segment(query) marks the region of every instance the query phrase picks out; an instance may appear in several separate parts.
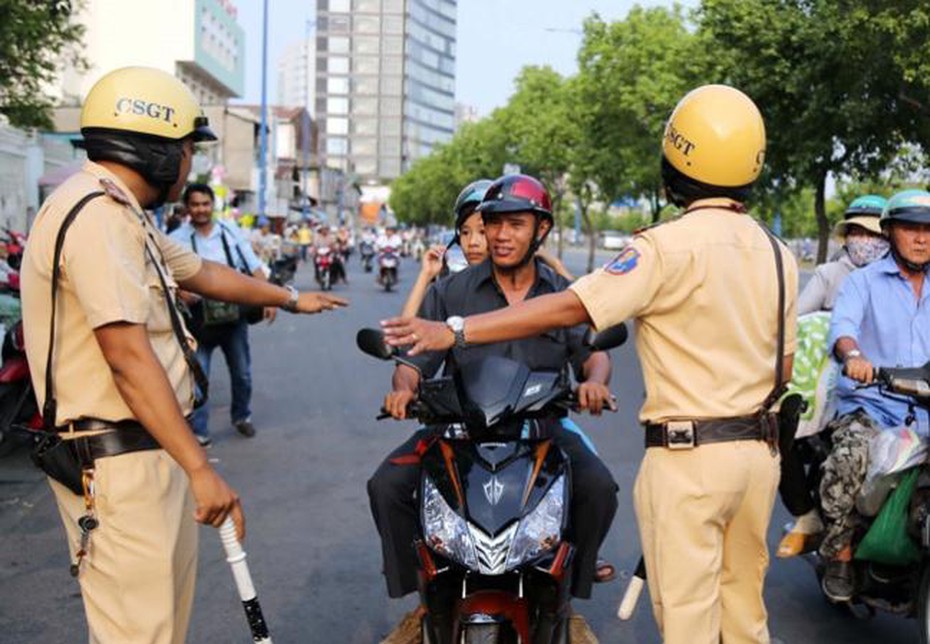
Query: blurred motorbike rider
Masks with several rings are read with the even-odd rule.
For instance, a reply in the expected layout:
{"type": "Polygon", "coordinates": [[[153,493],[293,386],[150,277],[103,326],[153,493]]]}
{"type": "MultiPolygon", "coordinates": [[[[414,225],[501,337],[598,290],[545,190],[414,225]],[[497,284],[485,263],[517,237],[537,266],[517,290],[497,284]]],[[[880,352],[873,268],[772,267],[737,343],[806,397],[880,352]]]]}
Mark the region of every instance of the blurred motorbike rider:
{"type": "Polygon", "coordinates": [[[769,642],[767,619],[762,590],[768,562],[766,535],[779,479],[773,408],[790,376],[796,340],[797,265],[788,248],[747,215],[744,204],[763,167],[766,134],[761,114],[750,98],[732,86],[708,85],[693,90],[680,101],[668,121],[662,143],[662,177],[669,200],[686,208],[681,218],[644,230],[604,268],[580,279],[565,291],[517,303],[506,309],[466,318],[457,328],[420,319],[394,319],[382,323],[390,345],[412,345],[408,355],[445,350],[456,343],[467,347],[528,337],[569,325],[592,322],[599,330],[633,317],[636,322],[636,340],[647,396],[639,416],[645,427],[646,453],[633,491],[654,614],[665,644],[718,644],[722,642],[769,642]]]}
{"type": "Polygon", "coordinates": [[[835,228],[835,234],[843,240],[843,249],[840,257],[833,261],[818,266],[811,278],[799,296],[798,303],[798,314],[802,315],[821,310],[832,310],[834,301],[845,277],[854,270],[862,267],[884,256],[889,251],[889,242],[882,234],[879,219],[887,200],[877,195],[864,195],[854,199],[835,228]]]}
{"type": "Polygon", "coordinates": [[[344,304],[343,300],[288,289],[248,277],[224,265],[206,261],[167,238],[144,211],[178,199],[191,168],[195,142],[216,140],[192,92],[171,74],[147,67],[126,67],[103,75],[87,94],[81,113],[81,129],[89,161],[46,200],[35,221],[23,264],[22,298],[26,348],[35,389],[46,422],[62,441],[55,449],[70,451],[77,464],[78,494],[60,469],[49,480],[58,505],[84,601],[91,643],[178,644],[184,642],[191,612],[197,563],[197,528],[194,520],[217,527],[231,515],[240,539],[245,535],[239,496],[214,470],[184,419],[193,408],[197,362],[176,307],[178,286],[210,298],[312,313],[344,304]],[[60,236],[69,214],[74,212],[71,226],[60,236]],[[53,319],[53,282],[58,285],[53,319]],[[56,246],[62,251],[56,265],[56,246]]]}
{"type": "MultiPolygon", "coordinates": [[[[930,266],[930,193],[920,190],[907,190],[890,197],[879,222],[890,243],[891,253],[848,276],[843,283],[835,303],[828,342],[836,359],[842,363],[845,377],[840,378],[836,389],[838,417],[826,427],[832,434],[833,449],[822,466],[821,503],[826,529],[820,552],[828,562],[822,582],[824,594],[836,602],[849,601],[856,590],[851,559],[855,500],[866,474],[869,442],[881,429],[904,426],[909,416],[908,402],[881,395],[876,389],[856,386],[873,382],[875,366],[919,366],[930,360],[930,288],[926,274],[930,266]]],[[[926,414],[919,413],[915,419],[917,431],[926,437],[930,426],[926,414]]]]}
{"type": "MultiPolygon", "coordinates": [[[[841,254],[836,260],[818,266],[798,298],[799,332],[799,349],[807,352],[803,361],[808,369],[816,365],[829,366],[827,354],[829,350],[824,341],[818,346],[809,344],[804,339],[806,333],[813,333],[815,338],[822,338],[822,327],[830,321],[826,319],[813,320],[802,316],[821,311],[831,311],[842,283],[851,272],[881,258],[888,252],[889,243],[882,233],[879,219],[887,199],[876,195],[864,195],[854,199],[835,228],[835,233],[844,243],[841,254]]],[[[780,494],[783,504],[795,518],[792,528],[781,540],[775,555],[782,558],[795,556],[812,548],[823,530],[823,523],[810,492],[803,462],[792,440],[782,440],[780,494]]],[[[806,384],[811,387],[804,395],[808,405],[827,407],[832,391],[821,392],[820,378],[833,378],[833,369],[821,368],[820,377],[811,381],[811,374],[796,370],[795,379],[800,378],[801,392],[806,384]]],[[[809,422],[816,422],[827,409],[815,409],[809,422]]]]}
{"type": "MultiPolygon", "coordinates": [[[[508,175],[492,183],[478,209],[482,216],[490,250],[489,259],[437,282],[430,290],[420,312],[425,318],[456,325],[461,316],[503,308],[512,303],[566,290],[569,283],[533,255],[552,227],[551,202],[547,191],[539,181],[526,175],[508,175]]],[[[392,392],[385,398],[385,407],[396,419],[405,419],[408,404],[416,398],[421,376],[429,379],[445,362],[445,373],[452,373],[461,364],[499,354],[523,363],[533,370],[563,371],[570,364],[580,385],[578,391],[580,406],[596,414],[613,405],[609,390],[610,362],[605,352],[592,353],[583,343],[586,327],[576,326],[523,340],[472,348],[448,347],[451,351],[415,357],[420,372],[401,364],[394,372],[392,392]]],[[[421,471],[402,457],[415,453],[418,442],[428,433],[422,429],[392,452],[379,467],[367,484],[372,512],[382,540],[385,576],[390,597],[401,597],[417,588],[417,561],[413,544],[419,533],[415,492],[421,471]]],[[[553,430],[556,442],[572,460],[571,537],[578,550],[573,565],[572,593],[576,598],[590,597],[598,548],[609,530],[617,505],[617,486],[607,468],[574,432],[566,431],[557,423],[553,430]]]]}

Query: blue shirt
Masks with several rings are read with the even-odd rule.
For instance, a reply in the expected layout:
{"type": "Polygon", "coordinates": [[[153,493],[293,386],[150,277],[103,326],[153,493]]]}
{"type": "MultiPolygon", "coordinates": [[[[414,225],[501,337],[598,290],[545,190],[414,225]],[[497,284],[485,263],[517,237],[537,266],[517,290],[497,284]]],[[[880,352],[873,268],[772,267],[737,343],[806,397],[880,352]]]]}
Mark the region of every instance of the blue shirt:
{"type": "Polygon", "coordinates": [[[208,236],[203,236],[188,222],[173,230],[169,237],[200,255],[204,259],[227,265],[229,265],[223,243],[224,236],[233,262],[233,268],[240,270],[245,269],[250,275],[263,265],[255,254],[249,242],[245,239],[237,225],[229,221],[215,220],[212,229],[208,236]]]}
{"type": "MultiPolygon", "coordinates": [[[[925,280],[919,300],[890,253],[885,257],[851,273],[843,282],[834,305],[828,344],[832,351],[838,338],[847,336],[856,340],[864,356],[876,367],[919,367],[930,359],[930,280],[925,280]]],[[[861,407],[884,428],[902,427],[909,412],[908,403],[881,395],[877,387],[857,387],[857,382],[841,375],[836,388],[838,413],[847,414],[861,407]]],[[[928,415],[918,410],[916,431],[924,435],[928,434],[928,415]]]]}

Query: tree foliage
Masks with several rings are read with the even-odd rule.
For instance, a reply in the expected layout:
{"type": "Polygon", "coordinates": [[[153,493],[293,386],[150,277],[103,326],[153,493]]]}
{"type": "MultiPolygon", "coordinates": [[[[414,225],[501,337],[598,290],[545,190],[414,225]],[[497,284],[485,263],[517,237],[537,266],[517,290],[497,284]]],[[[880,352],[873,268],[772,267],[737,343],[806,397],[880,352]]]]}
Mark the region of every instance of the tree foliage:
{"type": "Polygon", "coordinates": [[[79,6],[70,0],[0,0],[0,113],[6,115],[12,125],[19,127],[51,127],[50,111],[53,106],[51,100],[43,91],[55,79],[58,67],[62,62],[69,62],[80,68],[84,63],[77,50],[85,29],[74,20],[79,6]]]}
{"type": "Polygon", "coordinates": [[[928,118],[922,107],[930,97],[925,79],[917,73],[928,64],[910,51],[916,38],[927,43],[929,6],[917,1],[877,0],[868,3],[830,0],[703,0],[699,22],[707,37],[717,43],[723,80],[747,92],[760,107],[766,120],[769,140],[766,155],[769,182],[816,190],[814,204],[820,236],[819,262],[825,258],[830,227],[826,209],[827,176],[848,174],[873,175],[889,165],[906,142],[922,144],[927,140],[928,118]]]}

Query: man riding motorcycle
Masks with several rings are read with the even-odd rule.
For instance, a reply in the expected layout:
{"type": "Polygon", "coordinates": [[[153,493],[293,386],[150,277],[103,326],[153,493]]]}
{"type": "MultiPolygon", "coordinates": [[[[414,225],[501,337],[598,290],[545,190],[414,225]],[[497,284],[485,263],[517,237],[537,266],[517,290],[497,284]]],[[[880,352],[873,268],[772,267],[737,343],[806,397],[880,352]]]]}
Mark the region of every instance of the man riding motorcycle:
{"type": "Polygon", "coordinates": [[[849,275],[843,284],[835,303],[828,343],[835,358],[843,364],[844,377],[840,379],[836,389],[838,417],[825,428],[832,433],[833,447],[822,468],[823,476],[820,486],[821,503],[826,527],[820,553],[828,561],[822,582],[824,594],[835,602],[850,601],[855,591],[855,580],[851,563],[855,502],[866,472],[870,439],[879,432],[915,422],[917,431],[926,437],[929,418],[920,414],[911,419],[907,401],[884,396],[876,389],[860,387],[873,382],[876,365],[920,365],[930,360],[930,312],[926,302],[930,295],[926,278],[930,263],[930,192],[909,189],[895,195],[887,203],[880,219],[882,231],[890,240],[891,254],[849,275]]]}
{"type": "MultiPolygon", "coordinates": [[[[545,187],[534,178],[522,175],[511,175],[495,181],[478,209],[484,217],[491,258],[434,284],[428,293],[420,315],[433,320],[447,320],[452,326],[465,315],[499,309],[512,302],[564,290],[569,284],[533,255],[552,227],[551,201],[545,187]]],[[[610,361],[605,353],[593,353],[583,345],[584,325],[514,342],[464,349],[454,346],[449,352],[419,356],[412,361],[420,371],[402,364],[395,369],[392,392],[385,398],[385,407],[395,419],[405,419],[407,407],[416,397],[421,379],[433,376],[445,360],[445,372],[454,372],[461,364],[499,354],[524,363],[532,370],[561,371],[570,363],[579,381],[578,398],[580,407],[598,413],[613,403],[606,385],[610,376],[610,361]]],[[[392,452],[379,467],[368,484],[372,512],[382,540],[385,573],[390,597],[401,597],[417,588],[417,563],[413,543],[419,533],[417,510],[413,497],[419,478],[419,467],[409,462],[425,432],[421,430],[392,452]]],[[[572,535],[577,547],[572,592],[575,597],[586,598],[590,596],[598,549],[610,526],[617,506],[617,486],[606,467],[575,433],[556,427],[554,440],[572,461],[572,535]]]]}

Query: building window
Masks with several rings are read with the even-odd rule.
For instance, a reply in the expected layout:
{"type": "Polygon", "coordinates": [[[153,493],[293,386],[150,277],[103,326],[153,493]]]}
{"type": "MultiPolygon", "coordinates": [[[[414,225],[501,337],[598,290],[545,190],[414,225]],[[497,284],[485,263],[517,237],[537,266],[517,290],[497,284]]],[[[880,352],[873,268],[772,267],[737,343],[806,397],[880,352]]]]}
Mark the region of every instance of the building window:
{"type": "Polygon", "coordinates": [[[370,16],[357,16],[354,23],[356,33],[372,33],[376,34],[380,32],[380,21],[378,17],[370,16]]]}
{"type": "Polygon", "coordinates": [[[328,70],[333,73],[340,74],[349,74],[349,58],[343,57],[332,57],[328,59],[328,70]]]}
{"type": "Polygon", "coordinates": [[[385,36],[382,41],[383,43],[383,50],[385,54],[392,55],[398,55],[403,53],[403,40],[401,36],[385,36]]]}
{"type": "Polygon", "coordinates": [[[355,57],[353,61],[354,72],[362,74],[377,74],[379,71],[379,59],[375,57],[363,57],[355,57]]]}
{"type": "Polygon", "coordinates": [[[376,135],[378,128],[378,122],[376,119],[364,118],[354,118],[352,124],[353,134],[372,136],[376,135]]]}
{"type": "Polygon", "coordinates": [[[329,0],[329,12],[343,12],[347,13],[351,11],[351,4],[350,0],[329,0]]]}
{"type": "Polygon", "coordinates": [[[350,50],[349,45],[349,38],[345,37],[328,37],[328,51],[332,53],[343,54],[348,54],[350,50]]]}
{"type": "Polygon", "coordinates": [[[328,117],[326,121],[326,130],[328,135],[348,135],[348,119],[346,118],[328,117]]]}
{"type": "Polygon", "coordinates": [[[379,12],[381,9],[380,4],[380,0],[355,0],[355,10],[361,12],[379,12]]]}
{"type": "Polygon", "coordinates": [[[344,138],[327,138],[326,143],[326,151],[328,155],[337,155],[342,156],[347,154],[348,150],[348,141],[344,138]]]}
{"type": "Polygon", "coordinates": [[[354,93],[358,95],[362,95],[366,96],[370,95],[374,95],[378,93],[378,81],[377,77],[361,77],[353,80],[353,85],[354,93]]]}
{"type": "Polygon", "coordinates": [[[380,50],[379,45],[379,39],[376,37],[356,37],[354,40],[354,50],[357,55],[378,55],[380,50]]]}
{"type": "Polygon", "coordinates": [[[403,18],[400,16],[383,16],[383,34],[402,35],[403,33],[403,18]]]}
{"type": "Polygon", "coordinates": [[[329,94],[348,94],[349,87],[347,78],[341,77],[331,77],[327,79],[327,90],[329,94]]]}
{"type": "Polygon", "coordinates": [[[378,102],[376,98],[355,98],[352,103],[353,113],[360,114],[377,114],[378,102]]]}
{"type": "Polygon", "coordinates": [[[327,114],[348,114],[348,107],[349,103],[348,98],[334,97],[327,99],[326,110],[327,114]]]}
{"type": "Polygon", "coordinates": [[[374,156],[377,152],[377,139],[371,138],[365,138],[363,139],[354,139],[351,143],[351,151],[353,156],[374,156]]]}

